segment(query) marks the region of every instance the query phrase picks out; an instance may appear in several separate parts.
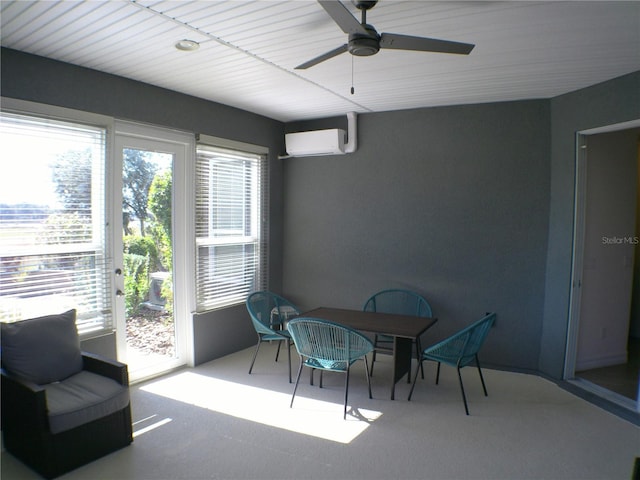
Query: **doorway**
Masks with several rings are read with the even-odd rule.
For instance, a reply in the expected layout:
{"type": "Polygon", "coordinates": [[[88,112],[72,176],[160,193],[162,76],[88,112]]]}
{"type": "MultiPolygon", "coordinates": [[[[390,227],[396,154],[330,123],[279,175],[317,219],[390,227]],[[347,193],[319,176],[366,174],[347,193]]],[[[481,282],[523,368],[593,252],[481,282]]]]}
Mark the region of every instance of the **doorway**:
{"type": "Polygon", "coordinates": [[[189,317],[185,284],[175,280],[185,276],[188,254],[183,244],[188,220],[175,212],[185,211],[185,174],[193,136],[125,122],[117,122],[114,155],[113,250],[117,290],[116,295],[116,337],[118,360],[128,364],[131,381],[137,381],[161,374],[189,363],[187,348],[189,317]]]}
{"type": "Polygon", "coordinates": [[[633,298],[636,304],[640,301],[640,295],[633,295],[639,280],[634,274],[640,261],[640,250],[638,185],[640,122],[630,122],[623,125],[579,133],[578,144],[572,297],[565,377],[592,392],[627,408],[638,411],[638,344],[640,340],[640,310],[632,308],[633,298]]]}

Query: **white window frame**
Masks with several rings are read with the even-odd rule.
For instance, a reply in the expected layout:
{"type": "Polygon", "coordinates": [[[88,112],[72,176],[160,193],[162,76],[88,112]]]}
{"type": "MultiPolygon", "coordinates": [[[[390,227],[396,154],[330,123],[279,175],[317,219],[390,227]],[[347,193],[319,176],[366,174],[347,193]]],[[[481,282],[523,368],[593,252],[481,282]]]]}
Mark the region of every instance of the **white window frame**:
{"type": "MultiPolygon", "coordinates": [[[[100,284],[95,287],[101,290],[102,308],[98,315],[78,313],[78,327],[81,338],[86,339],[112,332],[114,328],[114,314],[111,301],[113,288],[111,270],[111,246],[104,222],[110,217],[110,206],[107,200],[108,178],[104,170],[97,175],[101,182],[100,189],[102,197],[99,201],[103,203],[99,217],[93,216],[94,221],[102,222],[102,225],[94,225],[93,232],[100,232],[102,238],[96,239],[89,244],[64,244],[52,249],[46,249],[47,253],[63,254],[68,253],[81,253],[87,251],[95,251],[97,243],[101,249],[102,269],[95,280],[100,284]]],[[[110,117],[14,99],[2,98],[2,111],[23,116],[89,126],[104,130],[104,154],[103,162],[107,163],[109,159],[111,131],[114,123],[110,117]]],[[[11,321],[38,315],[44,313],[28,305],[24,309],[20,307],[17,311],[0,320],[11,321]]],[[[17,254],[36,254],[36,249],[32,249],[28,252],[13,252],[17,254]]],[[[74,307],[74,305],[61,305],[60,308],[74,307]]],[[[92,196],[99,190],[92,188],[92,196]]],[[[45,249],[38,249],[44,253],[45,249]]],[[[50,313],[62,313],[51,311],[50,313]]]]}
{"type": "MultiPolygon", "coordinates": [[[[215,151],[232,156],[236,154],[256,161],[257,170],[256,189],[250,220],[244,215],[242,231],[229,230],[230,235],[212,235],[217,226],[212,216],[211,198],[202,193],[203,185],[212,186],[215,181],[208,169],[209,178],[200,178],[200,164],[203,160],[197,152],[196,157],[195,200],[196,204],[195,225],[195,245],[196,285],[195,292],[196,309],[198,313],[227,307],[243,303],[252,290],[267,289],[268,267],[268,235],[269,223],[268,219],[269,203],[268,148],[209,136],[202,135],[197,138],[196,152],[204,150],[215,151]],[[204,251],[211,258],[211,250],[217,247],[248,246],[256,249],[258,258],[253,270],[245,273],[254,280],[250,283],[244,277],[236,287],[232,287],[227,291],[221,291],[220,285],[212,275],[213,269],[210,265],[204,266],[204,251]],[[197,216],[206,209],[206,218],[197,216]]],[[[246,257],[243,253],[243,264],[246,257]]]]}

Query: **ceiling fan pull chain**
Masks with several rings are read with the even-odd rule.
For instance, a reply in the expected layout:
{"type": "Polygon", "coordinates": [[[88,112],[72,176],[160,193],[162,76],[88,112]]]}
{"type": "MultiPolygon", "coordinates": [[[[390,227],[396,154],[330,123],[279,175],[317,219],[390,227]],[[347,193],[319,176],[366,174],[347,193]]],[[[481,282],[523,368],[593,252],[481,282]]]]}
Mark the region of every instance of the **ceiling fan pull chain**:
{"type": "Polygon", "coordinates": [[[351,56],[351,68],[352,72],[351,77],[351,91],[350,89],[352,96],[355,92],[354,85],[354,58],[355,57],[351,56]]]}

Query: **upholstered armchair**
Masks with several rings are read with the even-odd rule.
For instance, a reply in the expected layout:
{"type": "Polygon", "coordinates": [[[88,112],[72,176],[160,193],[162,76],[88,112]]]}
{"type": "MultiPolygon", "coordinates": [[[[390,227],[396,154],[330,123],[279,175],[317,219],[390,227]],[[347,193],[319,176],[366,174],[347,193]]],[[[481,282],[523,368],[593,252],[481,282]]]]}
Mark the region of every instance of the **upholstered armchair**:
{"type": "Polygon", "coordinates": [[[4,446],[7,451],[46,478],[53,478],[130,444],[132,440],[132,428],[127,365],[81,351],[76,325],[76,311],[72,310],[65,313],[10,323],[1,323],[1,417],[4,446]]]}

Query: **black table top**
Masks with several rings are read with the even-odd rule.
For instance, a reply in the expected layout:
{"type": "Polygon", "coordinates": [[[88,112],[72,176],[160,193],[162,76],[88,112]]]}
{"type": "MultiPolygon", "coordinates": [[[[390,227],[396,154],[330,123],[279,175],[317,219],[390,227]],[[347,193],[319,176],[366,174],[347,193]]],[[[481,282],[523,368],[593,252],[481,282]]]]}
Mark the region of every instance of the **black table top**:
{"type": "Polygon", "coordinates": [[[414,339],[418,337],[437,322],[437,318],[374,312],[336,308],[321,307],[303,313],[297,318],[304,317],[319,318],[335,322],[352,328],[356,330],[393,336],[414,339]]]}

